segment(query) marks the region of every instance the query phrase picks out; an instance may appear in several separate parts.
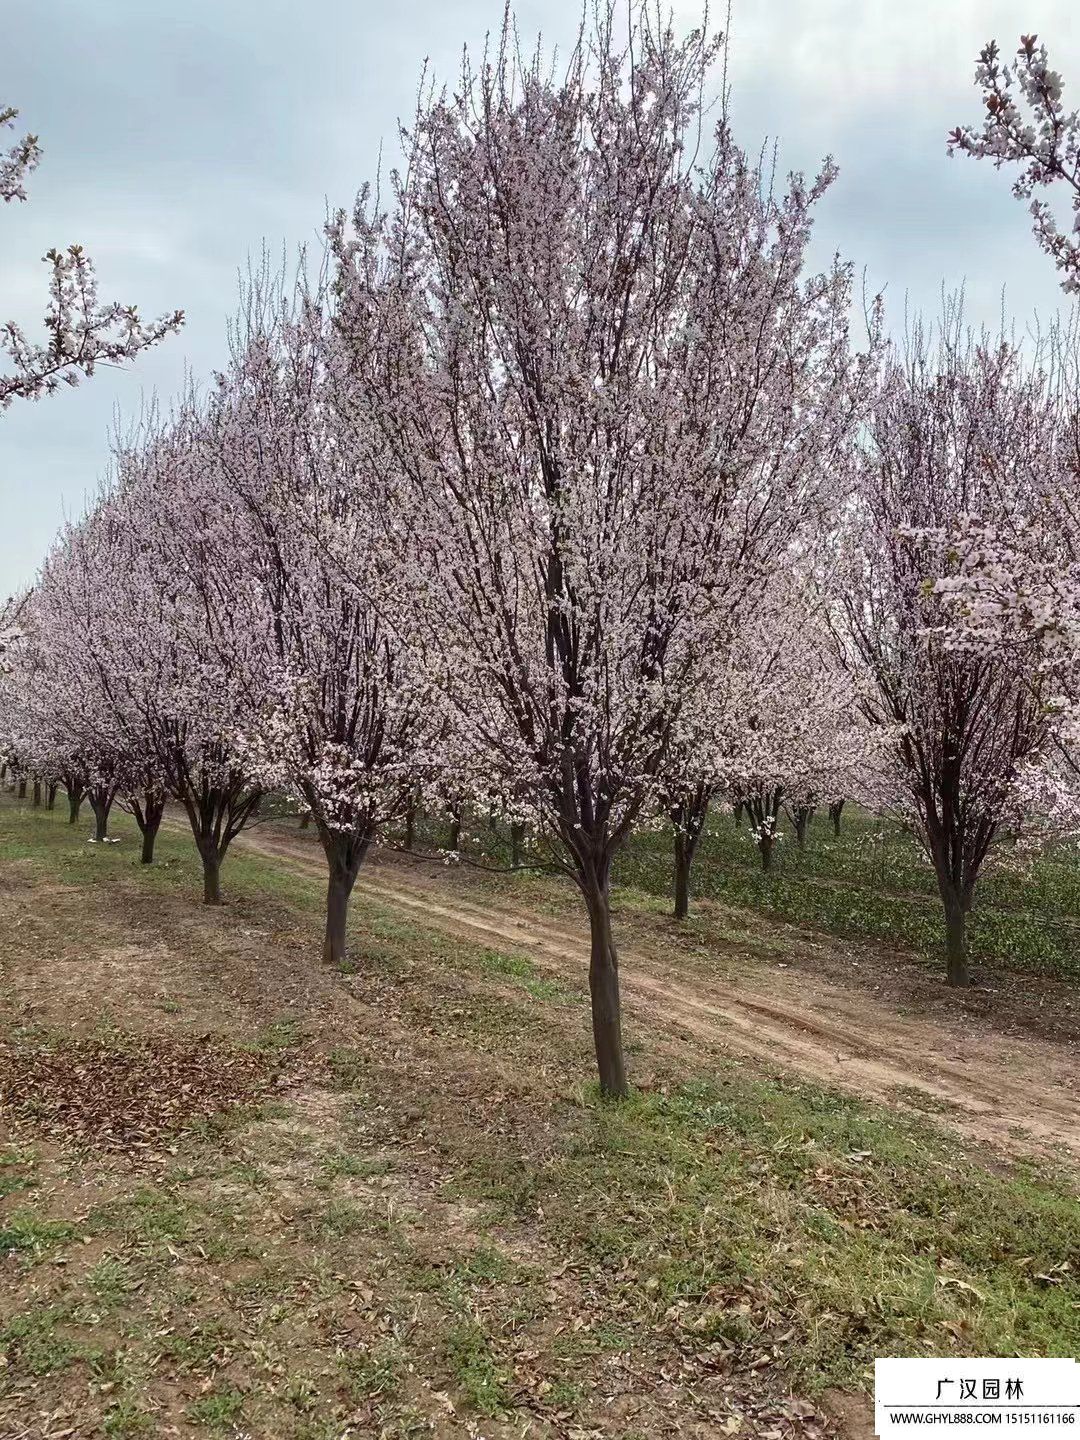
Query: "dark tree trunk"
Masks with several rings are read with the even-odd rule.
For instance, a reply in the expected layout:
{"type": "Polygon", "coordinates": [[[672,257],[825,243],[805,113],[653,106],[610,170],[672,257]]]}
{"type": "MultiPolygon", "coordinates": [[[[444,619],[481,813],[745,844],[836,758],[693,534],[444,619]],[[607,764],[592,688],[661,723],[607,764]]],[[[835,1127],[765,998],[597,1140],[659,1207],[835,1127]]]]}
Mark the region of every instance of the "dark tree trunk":
{"type": "Polygon", "coordinates": [[[141,863],[145,865],[153,863],[155,843],[164,811],[164,798],[146,797],[142,803],[133,797],[130,803],[142,836],[141,863]]]}
{"type": "Polygon", "coordinates": [[[68,791],[69,814],[69,824],[73,825],[77,823],[79,816],[83,799],[83,795],[77,791],[68,791]]]}
{"type": "Polygon", "coordinates": [[[593,1032],[601,1094],[610,1098],[624,1098],[628,1093],[623,1052],[617,951],[612,936],[609,892],[605,865],[603,875],[587,877],[582,885],[590,918],[591,945],[589,977],[593,1032]]]}
{"type": "Polygon", "coordinates": [[[674,915],[676,919],[686,919],[689,908],[691,873],[698,844],[705,825],[713,793],[709,787],[700,785],[679,803],[672,806],[669,812],[674,831],[674,865],[673,869],[674,915]]]}
{"type": "Polygon", "coordinates": [[[263,792],[245,787],[242,774],[226,787],[194,786],[180,793],[203,868],[203,898],[206,905],[221,906],[220,869],[232,840],[258,814],[263,792]]]}
{"type": "Polygon", "coordinates": [[[415,833],[417,808],[414,804],[410,804],[405,814],[404,848],[411,853],[415,847],[415,833]]]}
{"type": "Polygon", "coordinates": [[[302,830],[309,828],[311,821],[311,816],[310,812],[306,812],[301,815],[299,828],[302,830]]]}
{"type": "Polygon", "coordinates": [[[968,907],[951,882],[945,881],[940,886],[945,917],[947,983],[954,988],[966,988],[970,987],[966,925],[968,907]]]}
{"type": "Polygon", "coordinates": [[[324,963],[340,968],[347,958],[347,918],[349,902],[359,870],[369,848],[370,838],[326,831],[320,826],[320,835],[328,863],[328,874],[326,918],[322,956],[324,963]]]}
{"type": "Polygon", "coordinates": [[[511,865],[514,869],[519,868],[522,862],[522,855],[525,838],[526,828],[524,822],[513,822],[510,827],[511,843],[511,865]]]}
{"type": "Polygon", "coordinates": [[[210,906],[221,906],[222,900],[220,877],[221,855],[214,846],[208,846],[204,849],[200,849],[203,871],[203,903],[210,906]]]}
{"type": "Polygon", "coordinates": [[[753,824],[755,840],[761,859],[763,872],[770,872],[778,831],[778,823],[783,800],[783,791],[781,787],[755,789],[744,802],[746,811],[753,824]]]}
{"type": "Polygon", "coordinates": [[[95,830],[94,839],[99,842],[105,841],[108,837],[108,822],[114,798],[114,791],[99,787],[93,787],[88,794],[95,819],[95,830]]]}
{"type": "Polygon", "coordinates": [[[324,936],[322,953],[323,963],[341,968],[347,957],[347,920],[349,903],[356,879],[367,853],[376,828],[373,816],[361,817],[349,832],[329,828],[314,789],[305,785],[305,794],[327,862],[328,874],[324,936]]]}
{"type": "Polygon", "coordinates": [[[17,796],[20,800],[26,798],[27,786],[27,781],[25,776],[20,776],[18,785],[17,796]]]}
{"type": "Polygon", "coordinates": [[[40,807],[42,802],[42,786],[39,777],[34,778],[32,790],[32,803],[33,807],[40,807]]]}
{"type": "Polygon", "coordinates": [[[796,842],[799,849],[804,849],[805,847],[807,829],[814,812],[813,807],[807,806],[795,806],[791,813],[796,836],[796,842]]]}
{"type": "Polygon", "coordinates": [[[58,787],[57,783],[51,783],[47,786],[46,795],[46,809],[52,812],[55,808],[55,804],[58,787]]]}
{"type": "Polygon", "coordinates": [[[736,828],[741,828],[742,821],[745,809],[744,802],[738,802],[733,807],[733,819],[736,828]]]}
{"type": "Polygon", "coordinates": [[[692,863],[692,848],[684,831],[676,826],[674,838],[674,915],[676,919],[684,919],[689,915],[690,876],[692,863]]]}
{"type": "Polygon", "coordinates": [[[845,802],[842,798],[841,800],[834,802],[829,806],[829,814],[833,828],[834,837],[839,838],[841,831],[841,817],[845,802]]]}

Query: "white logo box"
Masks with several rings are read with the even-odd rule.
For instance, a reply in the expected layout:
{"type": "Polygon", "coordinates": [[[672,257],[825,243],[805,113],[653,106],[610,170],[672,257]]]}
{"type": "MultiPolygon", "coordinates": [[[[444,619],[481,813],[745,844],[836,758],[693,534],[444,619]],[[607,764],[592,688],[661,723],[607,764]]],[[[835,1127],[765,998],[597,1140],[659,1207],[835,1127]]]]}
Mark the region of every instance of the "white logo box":
{"type": "Polygon", "coordinates": [[[1026,1434],[1080,1438],[1080,1366],[1075,1359],[1012,1359],[951,1357],[942,1359],[887,1358],[875,1360],[875,1431],[882,1440],[903,1436],[934,1440],[955,1440],[958,1436],[1026,1434]]]}

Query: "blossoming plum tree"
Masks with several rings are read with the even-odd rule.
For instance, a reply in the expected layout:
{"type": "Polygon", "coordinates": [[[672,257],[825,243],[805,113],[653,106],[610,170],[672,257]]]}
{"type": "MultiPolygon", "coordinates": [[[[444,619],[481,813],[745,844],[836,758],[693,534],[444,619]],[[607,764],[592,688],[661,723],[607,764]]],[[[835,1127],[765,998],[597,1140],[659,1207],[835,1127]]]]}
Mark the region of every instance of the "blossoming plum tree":
{"type": "Polygon", "coordinates": [[[835,592],[833,613],[840,661],[848,668],[866,721],[896,732],[892,753],[893,788],[902,812],[933,866],[944,911],[949,984],[969,984],[966,925],[979,876],[992,847],[1018,818],[1017,783],[1022,765],[1037,758],[1046,737],[1045,686],[1036,666],[1020,652],[974,650],[949,643],[947,601],[935,580],[956,566],[950,536],[961,522],[987,520],[995,513],[1000,475],[1015,476],[1038,465],[1044,444],[1052,438],[1055,418],[1037,380],[1026,373],[1016,348],[988,337],[969,337],[956,308],[947,313],[937,340],[923,327],[916,328],[906,353],[894,352],[884,366],[863,442],[856,453],[853,503],[847,516],[846,569],[835,592]]]}
{"type": "Polygon", "coordinates": [[[580,889],[590,918],[592,1024],[602,1093],[625,1094],[618,970],[609,897],[612,858],[640,820],[660,804],[667,756],[681,708],[709,675],[745,594],[804,520],[852,424],[852,368],[847,329],[851,273],[839,264],[820,276],[803,273],[813,209],[834,175],[830,163],[810,185],[796,174],[782,195],[734,143],[723,117],[708,136],[701,101],[719,46],[697,31],[681,39],[653,26],[647,6],[635,7],[632,38],[620,49],[611,8],[602,8],[562,74],[514,49],[506,32],[496,55],[465,71],[457,94],[424,105],[410,134],[393,215],[384,226],[362,198],[352,228],[336,225],[342,333],[362,352],[376,346],[368,407],[404,477],[415,528],[410,560],[423,582],[412,622],[447,731],[441,750],[456,790],[528,823],[580,889]]]}
{"type": "Polygon", "coordinates": [[[325,289],[298,283],[291,293],[263,273],[249,283],[234,334],[233,361],[212,408],[211,442],[219,454],[223,482],[246,517],[246,560],[238,570],[235,603],[248,611],[264,701],[247,741],[247,762],[267,783],[299,796],[310,812],[329,867],[323,959],[336,964],[344,960],[347,905],[360,865],[382,828],[407,814],[423,767],[424,734],[417,658],[401,640],[397,617],[407,616],[407,514],[396,502],[394,470],[380,452],[376,433],[354,400],[362,357],[340,343],[325,289]]]}

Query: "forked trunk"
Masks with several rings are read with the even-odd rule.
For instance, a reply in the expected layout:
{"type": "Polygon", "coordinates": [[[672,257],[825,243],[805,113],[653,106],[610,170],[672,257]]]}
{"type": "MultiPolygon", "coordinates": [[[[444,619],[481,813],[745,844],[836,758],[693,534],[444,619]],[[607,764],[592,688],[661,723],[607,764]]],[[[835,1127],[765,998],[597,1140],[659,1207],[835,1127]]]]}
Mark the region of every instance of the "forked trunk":
{"type": "Polygon", "coordinates": [[[610,1098],[624,1098],[628,1093],[623,1052],[617,952],[612,935],[608,887],[605,882],[592,882],[584,891],[590,919],[591,947],[589,976],[593,1033],[601,1094],[610,1098]]]}
{"type": "Polygon", "coordinates": [[[325,964],[341,967],[347,958],[347,918],[349,902],[359,870],[368,851],[373,826],[368,826],[363,833],[329,830],[317,817],[316,821],[328,866],[327,900],[323,950],[322,955],[325,964]]]}
{"type": "Polygon", "coordinates": [[[106,787],[93,787],[89,792],[89,797],[95,820],[95,828],[94,839],[99,842],[105,841],[108,836],[108,822],[114,798],[114,792],[106,787]]]}
{"type": "Polygon", "coordinates": [[[799,849],[805,849],[807,829],[814,812],[812,807],[799,806],[794,808],[792,812],[792,817],[795,830],[796,842],[799,849]]]}
{"type": "Polygon", "coordinates": [[[246,788],[239,782],[224,788],[203,787],[198,791],[193,788],[180,796],[186,810],[194,839],[203,867],[203,898],[205,904],[215,906],[222,905],[220,870],[232,840],[258,814],[263,792],[246,788]]]}
{"type": "Polygon", "coordinates": [[[141,863],[145,865],[153,863],[155,843],[164,811],[164,800],[147,800],[143,805],[132,799],[132,811],[139,826],[142,837],[141,856],[141,863]]]}

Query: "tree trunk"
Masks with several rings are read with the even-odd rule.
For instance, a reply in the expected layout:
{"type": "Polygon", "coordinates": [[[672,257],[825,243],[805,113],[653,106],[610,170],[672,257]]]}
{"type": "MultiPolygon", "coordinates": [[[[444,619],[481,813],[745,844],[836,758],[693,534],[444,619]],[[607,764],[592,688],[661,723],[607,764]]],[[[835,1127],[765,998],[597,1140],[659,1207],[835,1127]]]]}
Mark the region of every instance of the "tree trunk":
{"type": "Polygon", "coordinates": [[[36,808],[41,806],[42,800],[42,786],[39,777],[34,778],[32,790],[32,805],[36,808]]]}
{"type": "Polygon", "coordinates": [[[524,844],[526,828],[524,822],[513,822],[510,827],[511,841],[511,866],[515,869],[519,868],[522,862],[522,853],[524,844]]]}
{"type": "Polygon", "coordinates": [[[108,837],[108,823],[111,806],[111,798],[107,799],[91,795],[91,804],[95,820],[95,830],[94,839],[99,842],[104,842],[108,837]]]}
{"type": "Polygon", "coordinates": [[[813,807],[803,806],[797,806],[791,811],[796,837],[796,842],[799,849],[805,849],[806,836],[808,825],[813,815],[813,807]]]}
{"type": "Polygon", "coordinates": [[[834,837],[839,838],[841,831],[841,817],[845,801],[842,799],[829,805],[829,813],[833,828],[834,837]]]}
{"type": "Polygon", "coordinates": [[[249,823],[256,817],[263,797],[263,792],[247,788],[241,780],[222,788],[204,785],[198,789],[193,786],[179,794],[185,809],[203,868],[203,904],[221,906],[220,869],[232,840],[249,823]]]}
{"type": "Polygon", "coordinates": [[[17,796],[20,800],[26,798],[27,786],[27,781],[25,776],[20,776],[18,787],[17,796]]]}
{"type": "Polygon", "coordinates": [[[153,863],[155,843],[164,811],[164,799],[147,799],[143,805],[133,798],[130,803],[142,836],[141,863],[147,865],[153,863]]]}
{"type": "Polygon", "coordinates": [[[628,1094],[623,1053],[617,953],[612,936],[609,893],[606,881],[591,881],[584,890],[590,919],[591,945],[589,977],[593,1032],[601,1095],[621,1100],[628,1094]]]}
{"type": "Polygon", "coordinates": [[[212,906],[220,906],[222,902],[220,883],[220,873],[221,857],[212,842],[200,847],[200,853],[203,869],[203,903],[212,906]]]}
{"type": "Polygon", "coordinates": [[[69,814],[69,824],[73,825],[77,823],[79,816],[82,802],[84,797],[78,790],[74,791],[68,790],[69,814]]]}
{"type": "Polygon", "coordinates": [[[357,876],[369,848],[374,825],[365,821],[360,831],[344,832],[328,829],[316,816],[316,821],[328,866],[326,917],[322,957],[325,964],[339,967],[347,960],[346,931],[348,907],[357,876]]]}
{"type": "Polygon", "coordinates": [[[685,824],[676,823],[674,829],[674,917],[679,920],[687,918],[689,909],[691,870],[696,850],[697,836],[689,832],[685,824]]]}
{"type": "Polygon", "coordinates": [[[352,867],[338,858],[330,863],[327,892],[326,918],[322,956],[324,964],[340,967],[346,961],[346,930],[348,907],[360,862],[352,867]]]}
{"type": "Polygon", "coordinates": [[[405,818],[404,848],[411,853],[415,847],[416,806],[411,804],[406,811],[405,818]]]}
{"type": "Polygon", "coordinates": [[[310,826],[311,820],[311,815],[309,811],[301,815],[299,829],[304,830],[310,826]]]}
{"type": "Polygon", "coordinates": [[[451,822],[448,849],[455,852],[459,849],[462,825],[462,812],[461,807],[449,807],[449,813],[451,822]]]}
{"type": "Polygon", "coordinates": [[[58,787],[57,783],[51,783],[47,786],[46,795],[46,809],[52,812],[55,808],[55,804],[58,787]]]}
{"type": "Polygon", "coordinates": [[[775,841],[773,835],[762,835],[758,840],[758,846],[761,857],[763,871],[767,873],[771,870],[773,852],[775,841]]]}
{"type": "Polygon", "coordinates": [[[967,910],[962,900],[951,886],[942,886],[942,897],[945,914],[947,978],[948,986],[967,989],[970,985],[966,929],[967,910]]]}
{"type": "Polygon", "coordinates": [[[733,815],[734,823],[736,828],[741,828],[743,816],[745,810],[745,806],[743,802],[738,802],[733,807],[733,815]]]}

